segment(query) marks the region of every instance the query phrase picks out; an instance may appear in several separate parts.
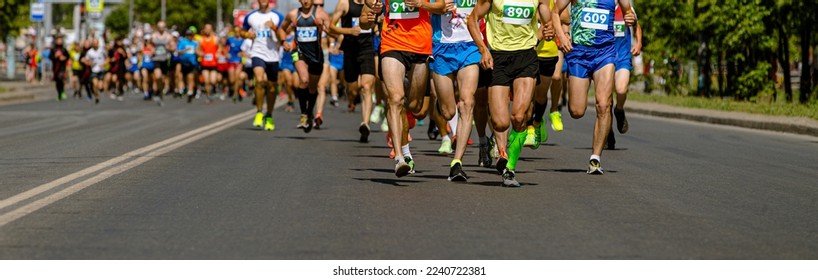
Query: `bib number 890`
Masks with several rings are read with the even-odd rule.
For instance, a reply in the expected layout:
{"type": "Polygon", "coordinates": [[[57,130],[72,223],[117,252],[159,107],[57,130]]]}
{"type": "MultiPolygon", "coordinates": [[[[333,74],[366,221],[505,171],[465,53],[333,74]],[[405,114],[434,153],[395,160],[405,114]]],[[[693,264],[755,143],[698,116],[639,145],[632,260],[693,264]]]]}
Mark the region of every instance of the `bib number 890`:
{"type": "Polygon", "coordinates": [[[533,12],[529,9],[525,9],[518,7],[510,7],[506,9],[505,17],[516,18],[524,18],[526,19],[531,18],[531,12],[533,12]]]}

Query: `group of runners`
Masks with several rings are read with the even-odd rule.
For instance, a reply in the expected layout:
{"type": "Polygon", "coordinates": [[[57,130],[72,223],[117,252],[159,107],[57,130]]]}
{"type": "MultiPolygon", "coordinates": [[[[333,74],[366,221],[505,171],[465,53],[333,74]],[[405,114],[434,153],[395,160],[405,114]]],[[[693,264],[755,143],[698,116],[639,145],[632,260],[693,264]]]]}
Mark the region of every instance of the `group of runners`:
{"type": "MultiPolygon", "coordinates": [[[[307,132],[322,125],[327,92],[331,95],[331,104],[337,106],[338,83],[345,85],[351,111],[355,111],[357,101],[361,104],[360,142],[369,142],[370,124],[381,122],[381,131],[386,131],[391,157],[395,159],[395,175],[401,177],[414,173],[415,160],[411,153],[409,130],[429,115],[430,139],[442,135],[440,153],[454,153],[447,178],[452,181],[468,181],[462,162],[469,141],[471,130],[476,126],[479,142],[478,165],[497,169],[505,187],[520,187],[516,179],[517,163],[524,147],[536,149],[547,140],[546,122],[555,132],[564,130],[559,105],[567,103],[571,118],[581,118],[585,114],[590,85],[593,80],[596,109],[592,154],[589,159],[587,174],[603,174],[601,155],[604,147],[613,148],[615,144],[612,129],[614,116],[619,133],[627,133],[628,125],[624,112],[632,55],[638,55],[641,47],[641,34],[634,10],[628,0],[340,0],[331,16],[323,8],[323,0],[299,0],[301,7],[285,13],[275,11],[268,0],[258,0],[259,7],[244,18],[245,23],[219,38],[207,24],[199,35],[193,27],[186,30],[184,36],[167,31],[163,22],[157,23],[155,32],[126,48],[119,38],[106,51],[94,38],[68,51],[71,68],[97,102],[102,91],[113,87],[112,98],[121,98],[125,87],[133,85],[161,105],[165,94],[188,97],[188,103],[201,94],[208,101],[217,95],[240,99],[246,90],[254,93],[257,111],[252,126],[271,131],[275,130],[273,110],[279,92],[287,92],[289,111],[298,100],[301,117],[297,127],[307,132]],[[637,39],[632,42],[632,29],[637,39]]],[[[58,83],[59,98],[65,98],[64,91],[58,83]]]]}

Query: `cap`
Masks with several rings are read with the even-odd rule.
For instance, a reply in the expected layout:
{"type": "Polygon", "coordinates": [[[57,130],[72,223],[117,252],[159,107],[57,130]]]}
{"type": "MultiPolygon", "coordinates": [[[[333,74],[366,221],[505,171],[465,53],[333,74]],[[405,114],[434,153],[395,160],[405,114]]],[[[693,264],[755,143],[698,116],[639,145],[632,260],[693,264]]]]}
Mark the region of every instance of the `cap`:
{"type": "Polygon", "coordinates": [[[196,33],[192,30],[188,29],[187,31],[186,29],[185,35],[193,35],[196,33]]]}
{"type": "Polygon", "coordinates": [[[194,26],[190,26],[188,29],[188,31],[193,31],[191,32],[195,33],[197,32],[197,28],[194,26]]]}

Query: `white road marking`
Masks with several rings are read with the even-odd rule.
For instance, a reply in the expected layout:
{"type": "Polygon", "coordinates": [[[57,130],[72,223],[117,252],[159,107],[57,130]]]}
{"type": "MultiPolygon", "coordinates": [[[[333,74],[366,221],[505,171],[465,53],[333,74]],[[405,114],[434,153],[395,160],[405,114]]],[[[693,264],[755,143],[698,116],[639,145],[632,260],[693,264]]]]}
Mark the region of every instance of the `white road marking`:
{"type": "Polygon", "coordinates": [[[92,177],[70,186],[62,190],[22,206],[4,214],[0,215],[0,227],[71,195],[110,177],[116,175],[140,165],[145,162],[183,146],[219,132],[245,121],[255,113],[254,109],[233,116],[212,124],[204,126],[168,139],[127,153],[107,161],[68,175],[6,199],[0,201],[0,210],[54,189],[64,184],[103,169],[109,168],[92,177]],[[123,162],[134,158],[134,160],[121,164],[123,162]]]}

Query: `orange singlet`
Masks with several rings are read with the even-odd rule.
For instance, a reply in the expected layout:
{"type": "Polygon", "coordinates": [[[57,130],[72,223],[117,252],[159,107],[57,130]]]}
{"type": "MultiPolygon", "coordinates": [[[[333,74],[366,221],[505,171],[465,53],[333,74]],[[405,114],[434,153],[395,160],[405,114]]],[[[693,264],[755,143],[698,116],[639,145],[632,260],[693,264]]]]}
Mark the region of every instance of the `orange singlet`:
{"type": "MultiPolygon", "coordinates": [[[[427,11],[419,8],[410,8],[405,6],[405,0],[384,0],[384,10],[386,15],[382,27],[381,54],[391,51],[400,51],[428,55],[432,55],[432,32],[430,16],[427,11]]],[[[430,0],[420,0],[426,2],[430,0]]]]}
{"type": "Polygon", "coordinates": [[[217,53],[219,48],[218,45],[218,38],[212,35],[208,37],[203,37],[201,41],[201,47],[203,52],[202,63],[202,67],[216,67],[218,63],[217,62],[217,53]]]}

